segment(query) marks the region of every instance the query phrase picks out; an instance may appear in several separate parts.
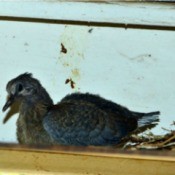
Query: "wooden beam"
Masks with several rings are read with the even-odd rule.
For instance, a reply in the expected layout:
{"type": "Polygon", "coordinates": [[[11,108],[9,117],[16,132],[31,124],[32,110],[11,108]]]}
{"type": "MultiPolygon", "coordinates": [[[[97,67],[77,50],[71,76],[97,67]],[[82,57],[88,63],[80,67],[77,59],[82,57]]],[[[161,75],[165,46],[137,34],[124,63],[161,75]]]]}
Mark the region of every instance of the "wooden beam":
{"type": "Polygon", "coordinates": [[[175,0],[39,0],[42,1],[59,2],[87,2],[102,3],[110,3],[125,2],[160,2],[158,3],[162,2],[164,3],[167,2],[171,2],[169,3],[175,2],[175,0]]]}
{"type": "Polygon", "coordinates": [[[39,0],[37,1],[15,1],[11,2],[5,1],[0,2],[0,20],[8,19],[16,17],[17,18],[23,18],[38,19],[55,20],[63,22],[70,21],[78,22],[99,23],[105,23],[122,24],[129,25],[127,24],[136,25],[164,26],[175,27],[175,10],[171,3],[164,4],[160,3],[141,3],[137,2],[133,3],[122,2],[108,3],[107,4],[98,2],[105,2],[103,1],[95,1],[99,3],[92,3],[93,1],[89,1],[89,3],[81,2],[75,1],[77,2],[57,1],[47,1],[39,0]]]}
{"type": "MultiPolygon", "coordinates": [[[[116,149],[107,149],[97,148],[93,149],[85,148],[57,147],[59,148],[52,150],[45,150],[33,149],[17,147],[17,148],[10,147],[2,148],[1,146],[0,153],[0,173],[6,173],[39,174],[79,174],[88,175],[86,174],[110,175],[114,174],[127,175],[132,175],[130,174],[139,175],[153,175],[157,174],[162,175],[174,175],[175,157],[168,155],[167,157],[162,151],[161,155],[142,154],[138,154],[138,152],[132,153],[120,153],[114,150],[116,149]]],[[[160,154],[160,152],[157,153],[160,154]]]]}

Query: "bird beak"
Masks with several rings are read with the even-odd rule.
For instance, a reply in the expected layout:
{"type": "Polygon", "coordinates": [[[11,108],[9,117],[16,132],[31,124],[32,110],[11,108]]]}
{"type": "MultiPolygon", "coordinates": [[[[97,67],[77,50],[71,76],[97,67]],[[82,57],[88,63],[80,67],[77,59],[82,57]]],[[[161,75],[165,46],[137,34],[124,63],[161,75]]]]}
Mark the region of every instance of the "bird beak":
{"type": "Polygon", "coordinates": [[[15,97],[14,99],[14,95],[10,95],[7,100],[7,101],[2,110],[4,112],[13,104],[15,97]]]}

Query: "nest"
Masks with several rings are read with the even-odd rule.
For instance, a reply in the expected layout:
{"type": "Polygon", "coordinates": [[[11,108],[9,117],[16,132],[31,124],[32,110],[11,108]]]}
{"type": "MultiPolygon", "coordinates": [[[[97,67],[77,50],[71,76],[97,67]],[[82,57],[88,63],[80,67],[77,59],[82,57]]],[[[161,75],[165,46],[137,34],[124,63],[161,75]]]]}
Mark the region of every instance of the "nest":
{"type": "MultiPolygon", "coordinates": [[[[129,137],[124,139],[118,146],[119,147],[124,149],[135,150],[145,149],[148,150],[160,150],[164,149],[173,150],[175,151],[175,130],[169,130],[165,128],[162,128],[162,129],[167,131],[168,132],[164,135],[154,135],[153,133],[149,132],[150,133],[134,134],[130,135],[129,137]]],[[[173,121],[172,125],[175,127],[175,121],[173,121]]]]}

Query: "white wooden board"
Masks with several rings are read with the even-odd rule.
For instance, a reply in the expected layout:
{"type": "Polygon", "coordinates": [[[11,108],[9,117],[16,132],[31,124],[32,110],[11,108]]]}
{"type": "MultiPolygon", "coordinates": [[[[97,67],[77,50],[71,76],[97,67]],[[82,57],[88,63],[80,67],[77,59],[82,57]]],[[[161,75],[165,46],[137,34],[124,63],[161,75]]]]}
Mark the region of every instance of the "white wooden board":
{"type": "MultiPolygon", "coordinates": [[[[32,72],[36,78],[38,78],[49,92],[55,103],[57,102],[68,93],[78,91],[95,93],[128,107],[129,109],[144,112],[148,112],[156,110],[161,110],[161,121],[158,127],[152,131],[157,134],[161,134],[164,132],[161,127],[170,128],[170,125],[175,118],[175,111],[174,107],[175,101],[175,60],[174,56],[175,38],[175,32],[173,30],[152,30],[144,29],[144,25],[171,27],[175,26],[175,6],[138,3],[129,4],[121,3],[110,4],[61,2],[56,1],[52,2],[44,1],[39,1],[0,1],[0,35],[0,78],[0,109],[4,105],[7,94],[5,90],[6,83],[11,79],[20,74],[26,72],[32,72]],[[97,27],[93,26],[68,25],[66,20],[73,21],[91,22],[116,24],[117,23],[126,24],[143,25],[142,29],[129,29],[106,26],[97,27]],[[10,21],[13,17],[17,17],[32,18],[51,19],[61,20],[63,24],[39,23],[10,21]],[[72,78],[75,83],[75,89],[71,88],[70,84],[65,84],[66,79],[72,78]],[[67,50],[67,54],[61,53],[61,42],[67,50]],[[9,17],[9,21],[4,21],[4,16],[9,17]]],[[[8,120],[6,124],[3,124],[3,118],[8,114],[0,112],[1,119],[0,130],[0,141],[9,142],[16,142],[16,124],[17,115],[15,115],[8,120]]]]}
{"type": "Polygon", "coordinates": [[[0,17],[23,17],[30,18],[51,19],[60,20],[77,21],[81,21],[102,23],[110,23],[143,25],[166,26],[171,26],[175,27],[175,8],[174,4],[169,4],[147,3],[124,3],[120,2],[112,3],[93,3],[61,1],[58,0],[54,1],[39,0],[29,1],[10,1],[6,0],[4,1],[0,1],[0,17]]]}

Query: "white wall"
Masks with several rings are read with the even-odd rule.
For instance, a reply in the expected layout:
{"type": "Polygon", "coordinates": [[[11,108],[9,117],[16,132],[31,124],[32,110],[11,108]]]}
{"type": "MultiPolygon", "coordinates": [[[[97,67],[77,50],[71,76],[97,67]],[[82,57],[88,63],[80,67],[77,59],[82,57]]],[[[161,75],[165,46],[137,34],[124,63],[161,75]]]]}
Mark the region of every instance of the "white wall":
{"type": "MultiPolygon", "coordinates": [[[[57,102],[68,93],[76,91],[87,92],[98,94],[106,98],[128,107],[130,109],[142,112],[148,112],[157,110],[161,111],[160,122],[159,126],[155,128],[153,133],[160,134],[164,131],[160,127],[170,128],[170,125],[175,118],[175,110],[174,106],[175,102],[175,60],[174,56],[175,38],[175,32],[166,30],[127,29],[114,27],[93,27],[73,25],[36,23],[4,21],[0,21],[0,75],[1,79],[0,86],[0,109],[4,105],[7,94],[5,90],[6,83],[11,79],[24,72],[31,72],[34,76],[40,80],[43,85],[48,91],[55,102],[57,102]],[[76,82],[75,89],[71,88],[69,84],[65,84],[66,78],[71,78],[76,82]],[[67,49],[67,54],[61,53],[61,42],[67,49]],[[93,31],[89,32],[90,28],[93,31]]],[[[11,117],[6,124],[2,124],[3,119],[7,113],[0,112],[1,119],[0,126],[0,141],[7,142],[16,142],[16,127],[15,123],[17,118],[17,114],[11,117]]]]}

